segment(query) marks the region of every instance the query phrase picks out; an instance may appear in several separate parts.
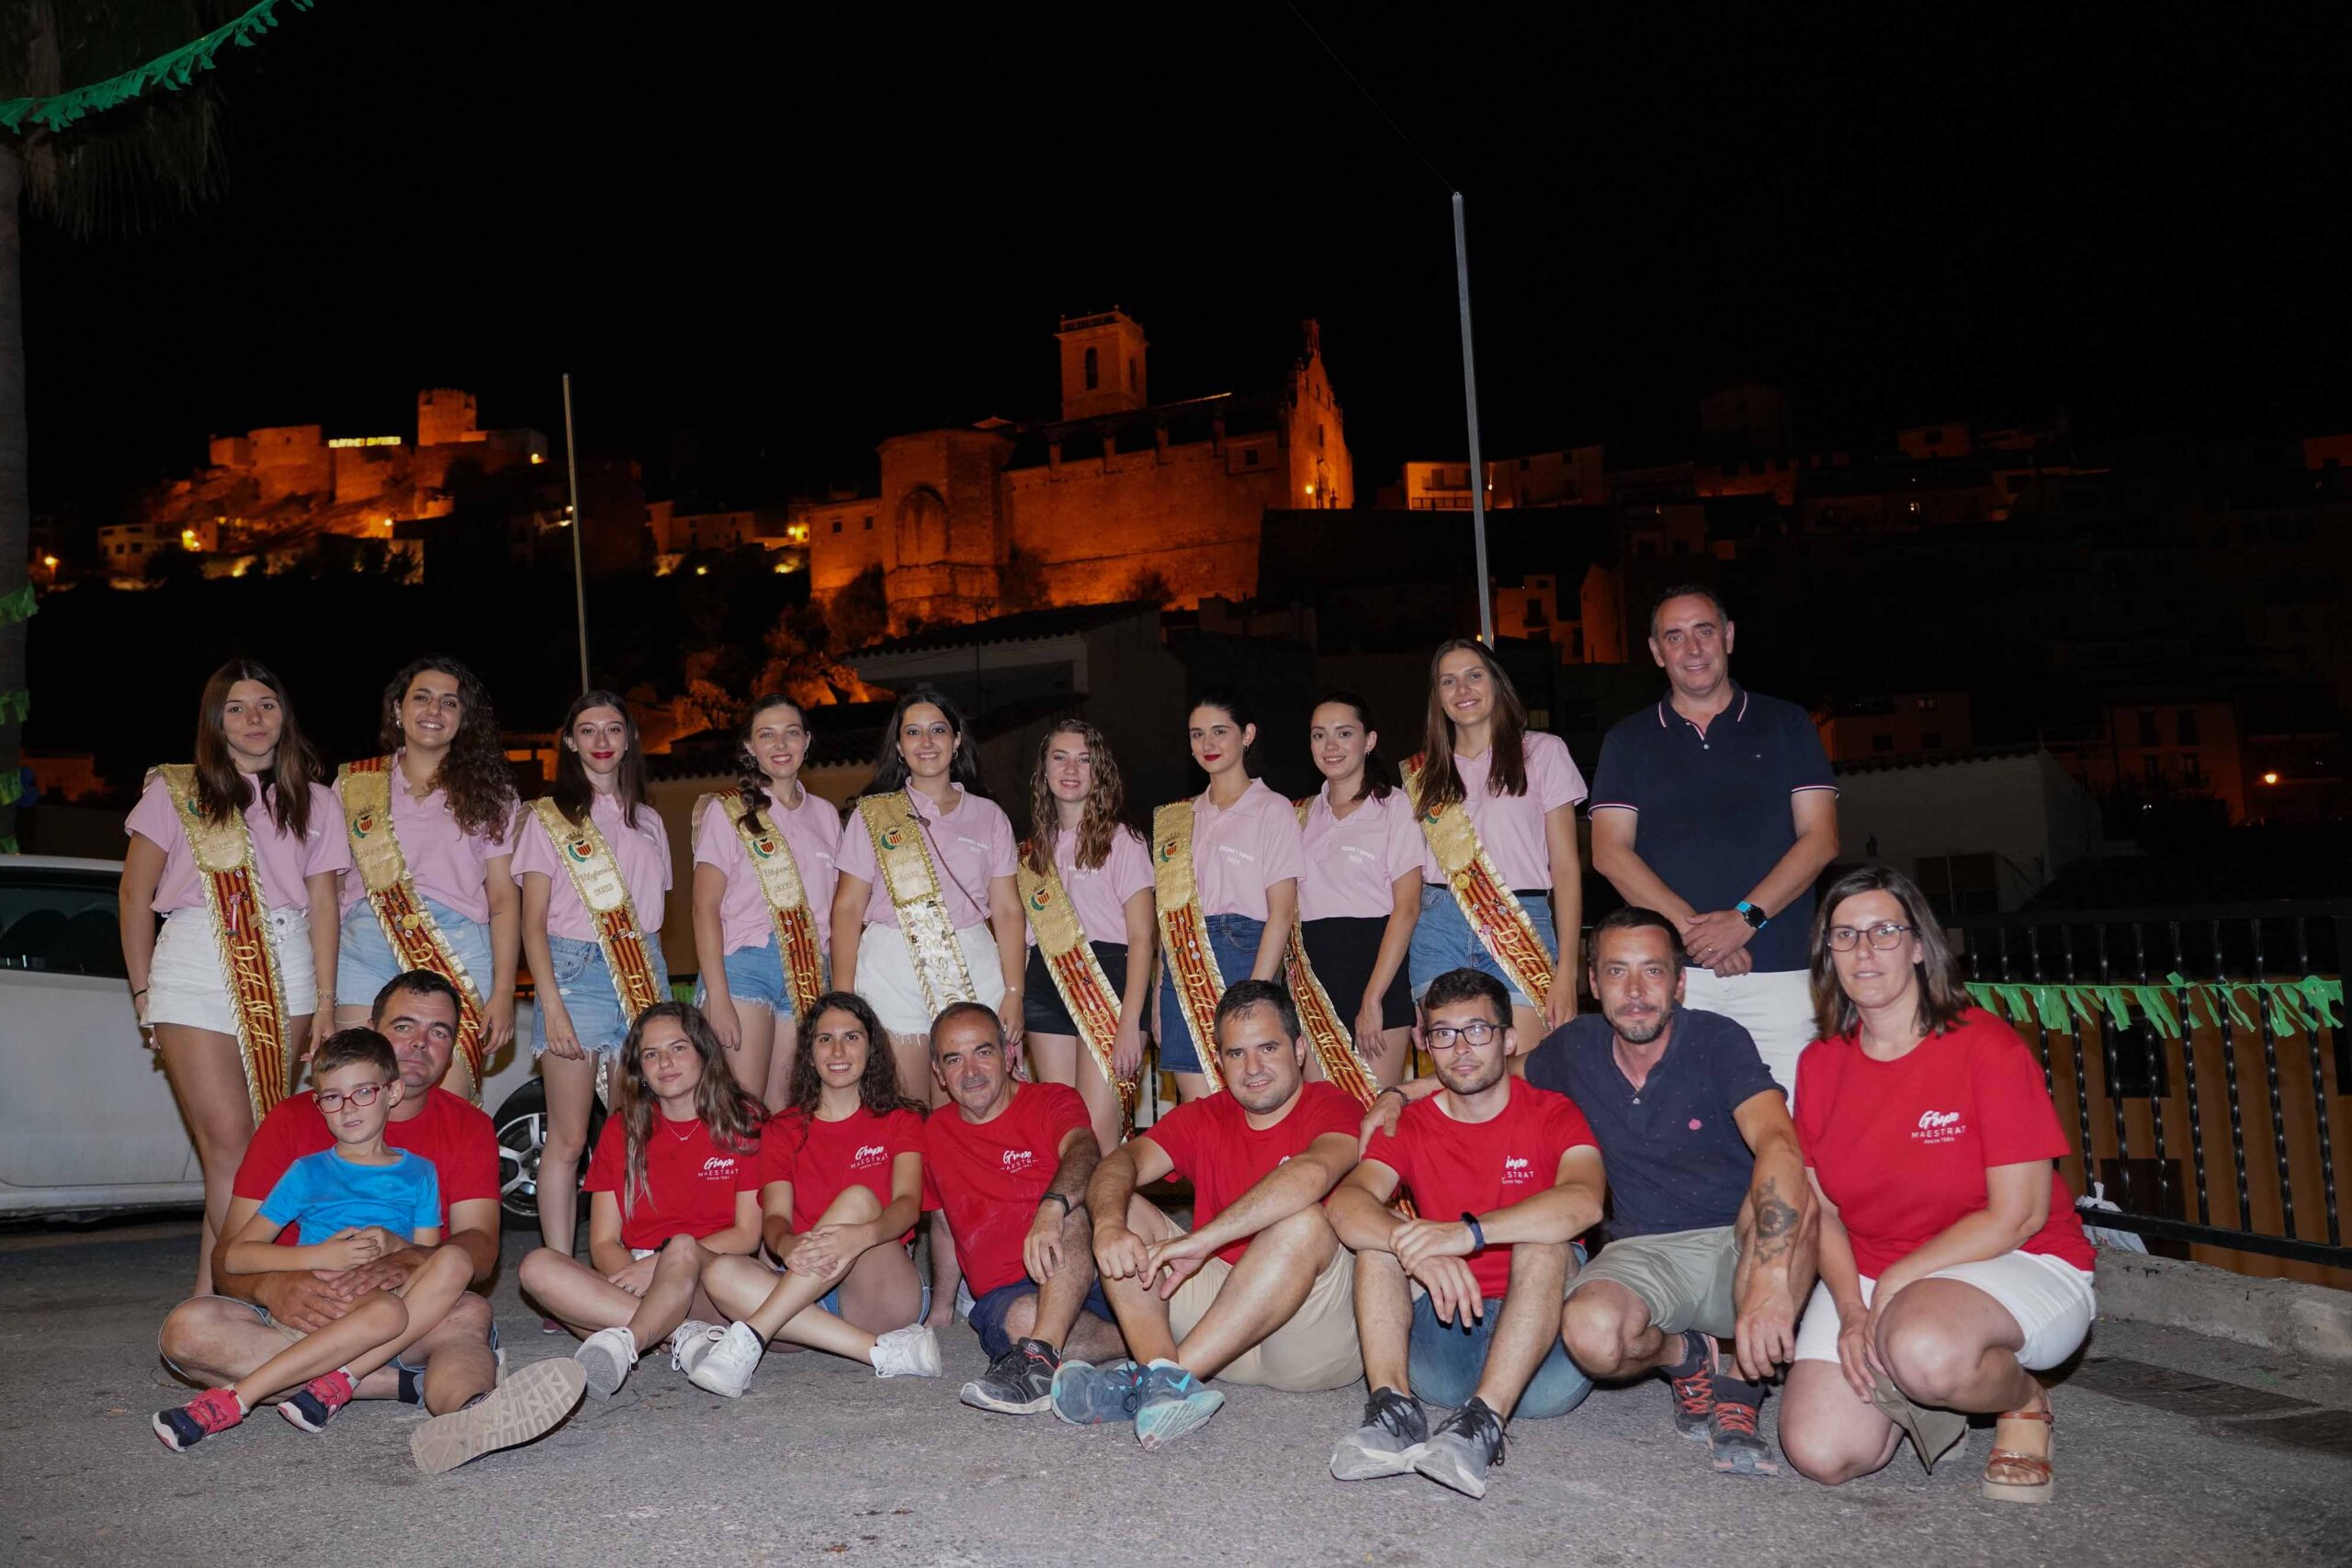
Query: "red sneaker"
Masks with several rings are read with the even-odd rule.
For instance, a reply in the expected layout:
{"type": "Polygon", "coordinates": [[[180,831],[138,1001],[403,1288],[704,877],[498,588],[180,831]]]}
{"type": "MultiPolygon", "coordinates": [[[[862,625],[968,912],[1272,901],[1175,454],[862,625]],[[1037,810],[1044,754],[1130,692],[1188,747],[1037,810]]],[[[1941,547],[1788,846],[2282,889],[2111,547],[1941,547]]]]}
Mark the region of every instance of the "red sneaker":
{"type": "Polygon", "coordinates": [[[237,1395],[226,1387],[204,1392],[186,1406],[158,1413],[152,1421],[153,1429],[168,1449],[184,1452],[204,1438],[240,1425],[246,1412],[237,1395]]]}
{"type": "Polygon", "coordinates": [[[334,1416],[352,1400],[354,1390],[350,1377],[340,1370],[314,1379],[301,1390],[278,1404],[279,1413],[290,1423],[308,1433],[318,1434],[334,1416]]]}

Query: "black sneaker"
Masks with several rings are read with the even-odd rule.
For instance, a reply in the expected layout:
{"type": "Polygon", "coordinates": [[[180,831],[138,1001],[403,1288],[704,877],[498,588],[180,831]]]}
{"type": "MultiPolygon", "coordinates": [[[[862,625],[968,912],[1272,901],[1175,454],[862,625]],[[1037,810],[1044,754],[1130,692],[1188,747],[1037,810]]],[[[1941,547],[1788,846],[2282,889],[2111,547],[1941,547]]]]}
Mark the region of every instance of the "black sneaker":
{"type": "Polygon", "coordinates": [[[1710,1443],[1711,1423],[1716,1399],[1715,1387],[1717,1348],[1713,1337],[1696,1331],[1687,1331],[1683,1337],[1686,1355],[1680,1368],[1666,1369],[1672,1396],[1673,1426],[1677,1434],[1701,1444],[1710,1443]]]}
{"type": "Polygon", "coordinates": [[[1488,1469],[1504,1462],[1505,1442],[1501,1418],[1481,1400],[1475,1396],[1442,1420],[1412,1462],[1414,1471],[1473,1498],[1484,1496],[1488,1469]]]}
{"type": "Polygon", "coordinates": [[[1410,1473],[1430,1436],[1426,1416],[1417,1398],[1384,1386],[1372,1392],[1364,1407],[1363,1426],[1338,1440],[1329,1464],[1334,1479],[1351,1481],[1410,1473]]]}
{"type": "Polygon", "coordinates": [[[985,1375],[963,1386],[961,1401],[979,1409],[1012,1414],[1036,1414],[1051,1409],[1054,1374],[1063,1362],[1059,1352],[1035,1338],[1023,1338],[991,1362],[985,1375]]]}

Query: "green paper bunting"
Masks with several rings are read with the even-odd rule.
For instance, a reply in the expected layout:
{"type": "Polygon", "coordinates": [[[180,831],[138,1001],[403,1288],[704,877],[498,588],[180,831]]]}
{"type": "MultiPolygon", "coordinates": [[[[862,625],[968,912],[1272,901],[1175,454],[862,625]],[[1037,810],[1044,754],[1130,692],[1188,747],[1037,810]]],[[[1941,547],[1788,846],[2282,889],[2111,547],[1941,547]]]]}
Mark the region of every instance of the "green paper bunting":
{"type": "Polygon", "coordinates": [[[1965,988],[1979,1006],[2015,1023],[2035,1024],[2046,1031],[2069,1032],[2076,1022],[2107,1022],[2118,1031],[2132,1028],[2134,1009],[2164,1040],[2178,1040],[2187,1028],[2221,1028],[2225,1015],[2232,1025],[2251,1031],[2259,1027],[2259,1012],[2267,1009],[2270,1027],[2278,1033],[2306,1034],[2320,1026],[2341,1028],[2336,1010],[2344,1000],[2343,981],[2314,976],[2296,981],[2190,982],[2177,973],[2166,976],[2167,985],[2075,984],[1969,981],[1965,988]],[[2175,1011],[2175,998],[2180,998],[2184,1010],[2175,1011]],[[2240,992],[2253,996],[2251,1009],[2240,992]]]}
{"type": "MultiPolygon", "coordinates": [[[[0,102],[0,128],[22,135],[28,125],[57,132],[87,116],[135,100],[157,85],[173,92],[191,83],[198,71],[212,69],[217,52],[227,44],[251,48],[256,36],[277,25],[273,13],[280,0],[260,0],[237,18],[163,56],[103,81],[49,96],[27,96],[0,102]]],[[[281,0],[299,11],[311,9],[315,0],[281,0]]]]}
{"type": "Polygon", "coordinates": [[[28,620],[38,609],[33,585],[28,581],[7,595],[0,597],[0,625],[21,620],[28,620]]]}

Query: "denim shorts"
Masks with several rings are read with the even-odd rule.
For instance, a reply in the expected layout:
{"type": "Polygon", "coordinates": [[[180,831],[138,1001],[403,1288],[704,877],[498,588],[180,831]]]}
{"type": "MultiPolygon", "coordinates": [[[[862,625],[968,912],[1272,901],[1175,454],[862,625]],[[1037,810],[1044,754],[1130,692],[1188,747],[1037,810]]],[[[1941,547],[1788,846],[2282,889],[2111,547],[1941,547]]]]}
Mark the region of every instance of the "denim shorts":
{"type": "MultiPolygon", "coordinates": [[[[1023,1298],[1035,1296],[1039,1288],[1035,1281],[1024,1277],[996,1288],[976,1298],[967,1319],[979,1339],[983,1352],[991,1361],[1013,1348],[1014,1341],[1004,1325],[1012,1305],[1023,1298]]],[[[1080,1310],[1115,1326],[1116,1320],[1098,1277],[1091,1286],[1080,1310]]]]}
{"type": "MultiPolygon", "coordinates": [[[[1492,1337],[1500,1321],[1501,1299],[1487,1298],[1483,1315],[1465,1327],[1439,1320],[1430,1297],[1423,1293],[1415,1300],[1408,1348],[1408,1373],[1416,1397],[1430,1404],[1456,1409],[1475,1393],[1482,1376],[1492,1337]]],[[[1593,1386],[1590,1379],[1570,1359],[1559,1333],[1553,1333],[1546,1356],[1528,1382],[1514,1413],[1518,1418],[1546,1418],[1566,1415],[1581,1404],[1593,1386]]],[[[1579,1265],[1585,1255],[1580,1244],[1573,1249],[1579,1265]]]]}
{"type": "MultiPolygon", "coordinates": [[[[796,1017],[798,1011],[786,976],[775,937],[771,933],[762,943],[726,953],[721,962],[732,1002],[739,1007],[747,1005],[759,1008],[776,1017],[796,1017]]],[[[707,987],[698,980],[694,997],[697,1007],[707,1000],[707,987]]],[[[819,966],[824,967],[821,953],[819,966]]]]}
{"type": "MultiPolygon", "coordinates": [[[[933,1285],[926,1280],[921,1286],[921,1304],[914,1323],[921,1324],[928,1319],[933,1299],[933,1285]]],[[[838,1285],[820,1298],[817,1305],[825,1312],[835,1316],[840,1316],[840,1290],[838,1285]]]]}
{"type": "MultiPolygon", "coordinates": [[[[369,902],[364,898],[342,919],[336,970],[336,998],[345,1006],[368,1006],[384,985],[409,967],[393,954],[369,902]]],[[[487,998],[495,975],[488,925],[474,923],[428,897],[424,904],[478,995],[487,998]]]]}
{"type": "MultiPolygon", "coordinates": [[[[1179,1000],[1171,965],[1163,962],[1159,1007],[1159,1070],[1197,1074],[1204,1071],[1199,1043],[1194,1042],[1179,1000]]],[[[1220,974],[1227,987],[1251,974],[1265,922],[1247,916],[1230,913],[1208,916],[1206,923],[1209,943],[1220,974]]]]}
{"type": "MultiPolygon", "coordinates": [[[[1470,928],[1450,886],[1424,884],[1419,918],[1411,937],[1408,964],[1414,1000],[1418,1003],[1437,976],[1460,967],[1474,968],[1498,980],[1516,994],[1515,1004],[1542,1011],[1543,1000],[1527,997],[1470,928]]],[[[1519,900],[1543,948],[1556,960],[1558,947],[1548,894],[1521,895],[1519,900]]]]}
{"type": "MultiPolygon", "coordinates": [[[[625,1042],[632,1019],[625,1017],[599,942],[549,935],[548,942],[558,990],[581,1047],[591,1054],[616,1054],[625,1042]]],[[[648,933],[643,939],[656,979],[657,999],[669,1000],[670,991],[666,965],[658,933],[648,933]]],[[[548,1049],[544,1010],[534,1009],[534,1058],[548,1049]]]]}

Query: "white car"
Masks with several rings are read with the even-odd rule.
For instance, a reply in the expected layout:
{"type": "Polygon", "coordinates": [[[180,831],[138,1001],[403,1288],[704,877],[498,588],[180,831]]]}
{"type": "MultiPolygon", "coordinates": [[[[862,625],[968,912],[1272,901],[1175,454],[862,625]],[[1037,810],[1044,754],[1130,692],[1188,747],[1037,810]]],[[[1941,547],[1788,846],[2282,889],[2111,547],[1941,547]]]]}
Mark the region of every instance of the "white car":
{"type": "MultiPolygon", "coordinates": [[[[142,1041],[126,984],[118,916],[120,862],[36,856],[0,856],[0,1058],[7,1089],[0,1097],[0,1217],[85,1217],[122,1211],[202,1206],[201,1171],[158,1056],[142,1041]]],[[[528,1045],[533,1025],[528,1002],[517,1009],[517,1041],[493,1060],[483,1100],[499,1129],[504,1203],[512,1218],[535,1219],[535,1179],[543,1134],[543,1101],[528,1045]]]]}

